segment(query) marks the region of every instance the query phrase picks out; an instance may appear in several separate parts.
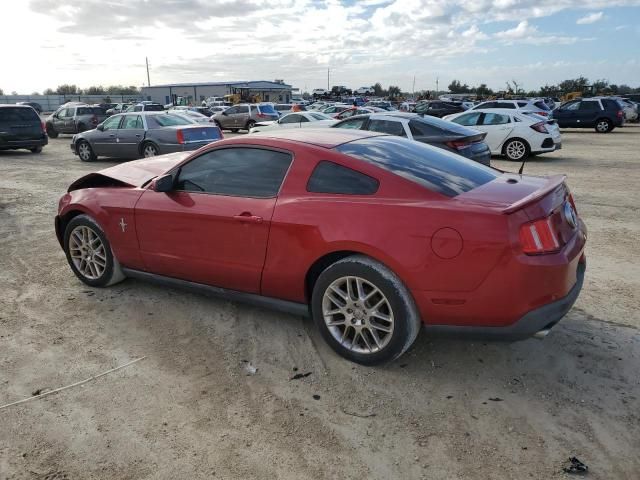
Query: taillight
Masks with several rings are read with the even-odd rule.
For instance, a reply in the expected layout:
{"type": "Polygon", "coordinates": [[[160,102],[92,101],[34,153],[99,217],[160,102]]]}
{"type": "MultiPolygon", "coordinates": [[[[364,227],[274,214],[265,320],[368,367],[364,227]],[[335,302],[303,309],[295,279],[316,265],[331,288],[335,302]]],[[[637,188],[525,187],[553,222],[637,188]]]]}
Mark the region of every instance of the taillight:
{"type": "Polygon", "coordinates": [[[537,254],[550,253],[559,250],[560,245],[551,225],[551,217],[538,220],[522,225],[520,229],[520,240],[524,254],[537,254]]]}
{"type": "Polygon", "coordinates": [[[531,128],[536,131],[544,134],[549,133],[544,124],[544,122],[539,122],[529,126],[531,128]]]}
{"type": "Polygon", "coordinates": [[[221,139],[225,138],[224,137],[222,130],[218,127],[219,137],[221,139]]]}
{"type": "Polygon", "coordinates": [[[545,117],[549,115],[549,113],[545,111],[539,111],[535,112],[535,113],[542,116],[546,116],[545,117]]]}
{"type": "Polygon", "coordinates": [[[96,125],[98,124],[98,120],[96,116],[93,116],[91,120],[92,124],[96,125]]]}
{"type": "Polygon", "coordinates": [[[46,125],[44,121],[41,121],[41,128],[43,133],[46,133],[46,125]]]}
{"type": "Polygon", "coordinates": [[[464,140],[460,140],[458,141],[454,141],[446,142],[446,145],[453,149],[460,150],[465,149],[463,148],[467,148],[472,144],[468,141],[464,140]]]}
{"type": "Polygon", "coordinates": [[[620,110],[617,112],[617,116],[621,118],[624,116],[624,112],[621,110],[620,110]]]}
{"type": "Polygon", "coordinates": [[[176,134],[177,138],[177,143],[180,144],[184,144],[184,135],[182,130],[177,130],[176,134]]]}
{"type": "Polygon", "coordinates": [[[267,115],[262,113],[258,113],[257,116],[259,118],[266,118],[267,116],[267,115]]]}

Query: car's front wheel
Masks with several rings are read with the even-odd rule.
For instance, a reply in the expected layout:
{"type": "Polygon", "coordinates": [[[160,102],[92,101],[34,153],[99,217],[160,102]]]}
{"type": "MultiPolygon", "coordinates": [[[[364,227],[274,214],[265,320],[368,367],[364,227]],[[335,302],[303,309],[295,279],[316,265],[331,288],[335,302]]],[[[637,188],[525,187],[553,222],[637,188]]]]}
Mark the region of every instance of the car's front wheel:
{"type": "Polygon", "coordinates": [[[400,356],[413,344],[419,332],[420,318],[412,296],[399,278],[385,266],[365,256],[355,255],[343,259],[331,265],[320,274],[313,288],[312,301],[312,315],[325,340],[340,355],[354,362],[366,365],[374,365],[390,361],[400,356]]]}
{"type": "Polygon", "coordinates": [[[252,120],[249,120],[246,125],[246,130],[248,131],[255,126],[256,122],[252,120]]]}
{"type": "Polygon", "coordinates": [[[82,282],[93,287],[105,287],[116,283],[124,279],[125,277],[117,260],[114,256],[107,238],[100,226],[89,215],[80,215],[73,218],[66,227],[64,237],[64,250],[71,269],[82,282]]]}
{"type": "Polygon", "coordinates": [[[48,124],[47,126],[46,124],[46,129],[47,135],[51,138],[57,138],[59,134],[54,128],[52,125],[48,124]]]}
{"type": "Polygon", "coordinates": [[[43,149],[42,146],[37,146],[29,149],[31,152],[36,154],[41,153],[43,149]]]}
{"type": "Polygon", "coordinates": [[[93,161],[97,158],[92,149],[90,144],[85,140],[80,140],[77,144],[76,148],[79,157],[82,161],[86,162],[93,161]]]}

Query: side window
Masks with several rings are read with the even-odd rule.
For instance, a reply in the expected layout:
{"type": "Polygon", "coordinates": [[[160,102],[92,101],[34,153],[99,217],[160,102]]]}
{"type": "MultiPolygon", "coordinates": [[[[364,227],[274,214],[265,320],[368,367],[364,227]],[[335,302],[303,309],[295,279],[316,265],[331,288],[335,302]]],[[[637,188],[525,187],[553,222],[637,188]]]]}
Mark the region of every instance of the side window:
{"type": "Polygon", "coordinates": [[[73,117],[74,111],[74,109],[72,108],[67,108],[60,111],[59,117],[64,118],[68,118],[73,117]]]}
{"type": "Polygon", "coordinates": [[[575,103],[567,104],[567,105],[562,107],[562,110],[576,111],[580,107],[580,103],[582,102],[573,102],[575,103]]]}
{"type": "MultiPolygon", "coordinates": [[[[521,107],[525,107],[527,106],[527,102],[517,102],[518,106],[518,107],[523,108],[521,107]]],[[[539,105],[538,108],[541,108],[539,105]]]]}
{"type": "Polygon", "coordinates": [[[512,102],[496,102],[496,106],[497,108],[514,109],[516,108],[515,104],[512,102]]]}
{"type": "Polygon", "coordinates": [[[126,115],[124,118],[123,123],[121,127],[123,129],[142,129],[143,127],[142,120],[141,116],[137,115],[126,115]]]}
{"type": "Polygon", "coordinates": [[[139,111],[143,111],[143,105],[136,105],[133,110],[133,111],[137,112],[139,111]]]}
{"type": "Polygon", "coordinates": [[[230,115],[238,113],[238,111],[237,107],[231,107],[226,110],[226,114],[230,115]]]}
{"type": "Polygon", "coordinates": [[[114,116],[109,118],[103,123],[104,129],[105,130],[110,130],[117,129],[120,122],[122,118],[122,116],[114,116]]]}
{"type": "Polygon", "coordinates": [[[262,149],[240,147],[215,150],[206,153],[192,160],[181,168],[177,180],[177,189],[192,192],[201,192],[220,195],[259,198],[276,197],[293,157],[288,153],[262,149]]]}
{"type": "Polygon", "coordinates": [[[478,122],[479,117],[481,116],[481,112],[476,112],[472,113],[468,113],[451,120],[455,123],[465,126],[475,126],[478,122]]]}
{"type": "Polygon", "coordinates": [[[244,114],[249,113],[249,106],[237,106],[237,112],[235,113],[239,113],[244,114]]]}
{"type": "Polygon", "coordinates": [[[307,191],[317,193],[326,193],[356,195],[370,195],[375,193],[378,189],[379,184],[378,180],[369,176],[335,163],[328,161],[321,161],[317,165],[311,175],[307,184],[307,191]]]}
{"type": "Polygon", "coordinates": [[[486,113],[482,122],[482,125],[497,125],[510,123],[509,116],[501,114],[493,113],[486,113]]]}
{"type": "Polygon", "coordinates": [[[598,102],[596,101],[584,101],[580,102],[579,110],[582,111],[586,111],[590,112],[593,111],[598,111],[600,110],[600,106],[598,102]]]}
{"type": "Polygon", "coordinates": [[[406,137],[406,133],[403,126],[401,122],[394,121],[388,120],[371,120],[368,127],[368,130],[371,131],[406,137]]]}
{"type": "Polygon", "coordinates": [[[366,117],[360,117],[362,118],[357,118],[351,119],[341,122],[335,126],[335,128],[354,129],[361,129],[366,120],[366,117]]]}
{"type": "Polygon", "coordinates": [[[282,118],[280,122],[282,124],[299,123],[301,120],[301,115],[297,114],[291,114],[282,118]]]}
{"type": "Polygon", "coordinates": [[[300,122],[303,123],[305,122],[309,122],[309,119],[304,116],[300,116],[300,122]]]}

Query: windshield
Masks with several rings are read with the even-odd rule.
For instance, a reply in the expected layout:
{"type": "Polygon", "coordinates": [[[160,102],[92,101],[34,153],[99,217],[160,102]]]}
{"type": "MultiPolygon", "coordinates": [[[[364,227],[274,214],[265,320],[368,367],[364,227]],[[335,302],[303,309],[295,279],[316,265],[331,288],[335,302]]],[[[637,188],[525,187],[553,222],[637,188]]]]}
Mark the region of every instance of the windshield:
{"type": "Polygon", "coordinates": [[[456,154],[451,153],[441,149],[395,136],[380,136],[366,138],[341,145],[335,148],[339,152],[352,156],[373,164],[416,183],[430,190],[449,197],[453,197],[478,187],[491,181],[501,174],[500,172],[456,154]]]}
{"type": "Polygon", "coordinates": [[[164,114],[162,115],[150,115],[146,116],[147,124],[150,129],[166,127],[166,126],[185,125],[189,125],[193,123],[187,119],[177,115],[164,114]]]}
{"type": "Polygon", "coordinates": [[[332,120],[334,119],[330,116],[323,113],[318,112],[315,112],[308,114],[312,117],[317,120],[332,120]]]}

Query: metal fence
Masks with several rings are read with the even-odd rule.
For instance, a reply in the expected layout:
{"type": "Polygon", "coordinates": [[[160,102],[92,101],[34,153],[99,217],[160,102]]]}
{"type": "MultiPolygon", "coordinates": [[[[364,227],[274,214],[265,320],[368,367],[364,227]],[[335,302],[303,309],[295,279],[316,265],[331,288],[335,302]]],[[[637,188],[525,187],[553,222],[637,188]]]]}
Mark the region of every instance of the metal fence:
{"type": "Polygon", "coordinates": [[[60,106],[68,102],[84,102],[89,104],[104,103],[137,102],[141,101],[145,98],[140,95],[111,95],[106,94],[102,95],[0,95],[0,104],[14,104],[18,102],[35,102],[41,105],[43,112],[50,112],[54,111],[60,106]]]}

